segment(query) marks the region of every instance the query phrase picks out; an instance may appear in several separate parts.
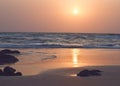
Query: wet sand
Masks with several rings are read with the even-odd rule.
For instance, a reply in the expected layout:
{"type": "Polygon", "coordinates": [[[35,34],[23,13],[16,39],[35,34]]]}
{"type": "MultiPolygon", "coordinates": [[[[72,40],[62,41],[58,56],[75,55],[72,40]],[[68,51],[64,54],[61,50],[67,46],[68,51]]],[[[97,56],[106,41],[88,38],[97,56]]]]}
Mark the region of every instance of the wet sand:
{"type": "Polygon", "coordinates": [[[0,80],[0,86],[120,86],[120,66],[106,66],[102,67],[89,67],[73,68],[57,69],[55,70],[47,71],[38,75],[32,76],[15,77],[1,77],[0,80]],[[99,69],[103,71],[102,76],[98,76],[84,77],[78,77],[73,75],[84,69],[91,69],[95,68],[99,69]]]}
{"type": "MultiPolygon", "coordinates": [[[[21,60],[20,61],[20,62],[10,66],[14,67],[17,71],[21,71],[22,72],[24,76],[20,77],[0,77],[0,86],[28,86],[26,85],[33,86],[120,86],[120,81],[119,83],[120,77],[120,53],[119,55],[120,50],[118,49],[18,49],[23,53],[19,56],[16,57],[21,60]],[[85,77],[86,78],[80,77],[78,77],[75,75],[84,69],[98,69],[102,71],[102,76],[96,77],[97,76],[85,77]]],[[[5,66],[0,66],[3,67],[5,66]]]]}

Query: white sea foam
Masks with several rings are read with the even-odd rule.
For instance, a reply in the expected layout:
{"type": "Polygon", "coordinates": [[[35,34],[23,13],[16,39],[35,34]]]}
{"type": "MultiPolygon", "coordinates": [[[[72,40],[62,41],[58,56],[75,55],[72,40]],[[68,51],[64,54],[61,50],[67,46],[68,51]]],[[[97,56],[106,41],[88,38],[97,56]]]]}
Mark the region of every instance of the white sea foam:
{"type": "Polygon", "coordinates": [[[0,33],[0,48],[107,48],[116,49],[120,49],[120,34],[94,34],[78,33],[0,33]]]}

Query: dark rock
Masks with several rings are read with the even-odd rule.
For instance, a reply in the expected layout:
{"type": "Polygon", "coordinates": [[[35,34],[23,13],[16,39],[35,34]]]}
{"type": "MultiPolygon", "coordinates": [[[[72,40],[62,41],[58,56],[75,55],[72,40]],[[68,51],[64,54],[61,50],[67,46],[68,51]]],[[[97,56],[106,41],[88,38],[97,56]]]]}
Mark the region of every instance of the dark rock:
{"type": "Polygon", "coordinates": [[[0,65],[8,64],[15,63],[18,61],[20,61],[14,56],[10,54],[20,54],[20,52],[16,50],[13,51],[8,49],[3,49],[5,50],[1,50],[0,53],[0,65]]]}
{"type": "Polygon", "coordinates": [[[9,55],[0,54],[0,65],[7,64],[15,63],[19,61],[15,56],[9,55]]]}
{"type": "Polygon", "coordinates": [[[90,76],[90,71],[88,70],[85,70],[81,71],[81,72],[76,75],[78,76],[86,77],[90,76]]]}
{"type": "Polygon", "coordinates": [[[16,74],[15,72],[15,76],[22,76],[22,73],[21,72],[17,72],[16,74]]]}
{"type": "Polygon", "coordinates": [[[5,67],[3,71],[6,72],[10,72],[15,73],[17,71],[13,68],[8,66],[6,67],[5,67]]]}
{"type": "Polygon", "coordinates": [[[92,70],[90,71],[97,72],[101,72],[103,71],[97,70],[92,70]]]}
{"type": "Polygon", "coordinates": [[[3,75],[3,72],[0,68],[0,76],[3,75]]]}
{"type": "Polygon", "coordinates": [[[16,72],[16,69],[15,69],[11,67],[8,66],[4,68],[2,72],[2,70],[0,70],[0,76],[22,76],[22,73],[20,72],[16,72]]]}
{"type": "Polygon", "coordinates": [[[91,71],[91,75],[96,76],[101,76],[101,72],[103,71],[97,70],[91,70],[90,73],[91,71]]]}
{"type": "Polygon", "coordinates": [[[84,70],[80,72],[76,75],[82,77],[95,76],[101,76],[101,72],[103,71],[97,70],[84,70]]]}
{"type": "Polygon", "coordinates": [[[92,76],[101,76],[101,73],[97,72],[93,72],[92,70],[91,75],[92,76]]]}
{"type": "Polygon", "coordinates": [[[6,49],[2,50],[1,49],[0,54],[19,54],[21,53],[17,50],[13,50],[6,49]]]}
{"type": "Polygon", "coordinates": [[[8,66],[6,67],[5,67],[3,71],[5,76],[14,76],[15,75],[15,71],[17,71],[13,68],[8,66]]]}

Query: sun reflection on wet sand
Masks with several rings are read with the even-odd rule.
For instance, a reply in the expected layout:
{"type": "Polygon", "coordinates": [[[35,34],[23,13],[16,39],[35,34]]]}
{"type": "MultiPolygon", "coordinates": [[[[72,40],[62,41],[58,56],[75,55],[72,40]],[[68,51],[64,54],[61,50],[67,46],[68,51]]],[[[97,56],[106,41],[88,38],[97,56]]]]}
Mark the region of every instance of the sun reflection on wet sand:
{"type": "Polygon", "coordinates": [[[80,53],[80,50],[76,49],[73,49],[72,52],[73,57],[72,55],[73,59],[73,65],[74,67],[78,67],[78,57],[80,53]]]}

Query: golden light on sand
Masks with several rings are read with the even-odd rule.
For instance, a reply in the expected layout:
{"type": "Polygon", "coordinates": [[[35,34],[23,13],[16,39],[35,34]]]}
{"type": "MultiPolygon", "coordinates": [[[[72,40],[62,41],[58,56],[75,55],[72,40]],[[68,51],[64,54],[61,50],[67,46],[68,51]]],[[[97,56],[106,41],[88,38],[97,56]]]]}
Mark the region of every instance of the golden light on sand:
{"type": "Polygon", "coordinates": [[[73,61],[74,67],[77,67],[78,65],[78,60],[79,50],[77,49],[73,49],[72,51],[73,57],[73,61]]]}

